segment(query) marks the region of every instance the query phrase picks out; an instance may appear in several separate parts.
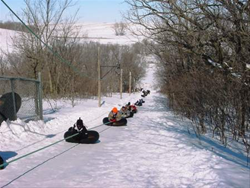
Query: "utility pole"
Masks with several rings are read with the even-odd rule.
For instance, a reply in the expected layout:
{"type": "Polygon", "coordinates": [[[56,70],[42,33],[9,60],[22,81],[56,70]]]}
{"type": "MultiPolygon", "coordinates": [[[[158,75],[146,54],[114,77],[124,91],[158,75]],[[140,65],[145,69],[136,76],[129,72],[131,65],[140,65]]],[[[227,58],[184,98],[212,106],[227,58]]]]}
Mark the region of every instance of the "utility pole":
{"type": "Polygon", "coordinates": [[[129,95],[131,95],[131,85],[132,79],[131,72],[129,72],[129,95]]]}
{"type": "MultiPolygon", "coordinates": [[[[101,58],[98,58],[98,81],[99,79],[98,83],[99,83],[99,80],[101,84],[101,80],[102,80],[110,73],[111,73],[114,68],[120,69],[120,65],[119,64],[117,65],[112,65],[102,66],[100,65],[100,61],[99,59],[101,58]],[[101,69],[102,67],[111,68],[110,70],[105,73],[105,75],[101,76],[101,69]]],[[[111,85],[112,89],[113,90],[114,86],[112,85],[114,84],[113,81],[111,85]]],[[[100,87],[100,94],[101,92],[101,85],[100,87]]],[[[122,84],[122,79],[121,82],[120,84],[122,84]]],[[[99,89],[99,85],[98,85],[98,89],[99,89]]],[[[111,93],[111,97],[112,95],[112,93],[113,91],[111,93]]],[[[99,96],[99,100],[101,100],[100,98],[99,96]]],[[[121,89],[120,89],[121,91],[123,90],[121,89]]],[[[122,73],[122,70],[121,71],[122,73]]],[[[121,76],[122,78],[122,75],[121,76]]]]}
{"type": "Polygon", "coordinates": [[[120,99],[122,99],[122,79],[123,69],[121,69],[120,78],[120,99]]]}
{"type": "Polygon", "coordinates": [[[100,47],[98,47],[98,107],[101,107],[101,73],[100,58],[100,47]]]}

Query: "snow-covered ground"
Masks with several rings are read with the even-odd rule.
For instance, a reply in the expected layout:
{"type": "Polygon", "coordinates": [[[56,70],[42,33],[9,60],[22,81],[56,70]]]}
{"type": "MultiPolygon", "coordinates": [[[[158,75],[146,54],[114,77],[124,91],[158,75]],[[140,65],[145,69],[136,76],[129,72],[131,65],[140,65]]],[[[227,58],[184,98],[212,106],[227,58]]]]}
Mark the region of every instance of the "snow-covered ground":
{"type": "Polygon", "coordinates": [[[105,102],[101,108],[97,107],[97,100],[82,100],[73,108],[67,102],[58,102],[59,110],[53,113],[45,109],[45,122],[39,121],[31,121],[27,123],[20,120],[15,121],[8,124],[4,122],[0,128],[0,154],[7,162],[11,162],[5,169],[0,171],[0,187],[71,187],[98,188],[108,187],[113,188],[178,188],[183,187],[196,188],[250,188],[250,170],[247,166],[246,157],[235,149],[226,148],[208,137],[203,137],[199,139],[192,133],[190,121],[176,116],[166,107],[167,98],[151,88],[154,84],[154,75],[155,67],[151,64],[148,68],[147,75],[142,82],[152,93],[145,98],[145,102],[134,117],[128,120],[127,126],[121,127],[97,126],[102,124],[102,120],[114,106],[120,107],[129,101],[133,103],[140,98],[140,93],[135,93],[131,95],[123,94],[123,99],[117,94],[110,98],[102,98],[105,102]],[[65,132],[80,116],[88,127],[97,130],[101,136],[97,144],[74,144],[61,141],[65,132]],[[32,154],[25,157],[15,161],[15,160],[27,154],[32,154]],[[40,149],[51,144],[48,148],[38,151],[40,149]],[[190,135],[188,129],[190,127],[190,135]]]}
{"type": "Polygon", "coordinates": [[[10,52],[14,51],[13,50],[13,46],[12,39],[19,34],[18,33],[18,32],[10,30],[4,29],[2,29],[0,27],[0,54],[10,52]]]}
{"type": "MultiPolygon", "coordinates": [[[[130,29],[127,30],[125,35],[123,36],[116,36],[113,27],[114,23],[79,23],[74,26],[75,32],[79,31],[80,35],[79,36],[79,41],[84,42],[90,42],[88,41],[98,42],[104,44],[116,44],[129,45],[140,41],[144,38],[142,37],[138,37],[132,34],[131,30],[135,31],[139,29],[138,27],[134,26],[129,26],[130,29]]],[[[0,27],[0,54],[3,52],[12,52],[13,50],[13,37],[18,35],[19,32],[11,31],[13,30],[1,29],[0,27]]]]}
{"type": "Polygon", "coordinates": [[[104,44],[120,44],[127,45],[135,43],[140,41],[144,38],[142,37],[136,37],[136,36],[132,34],[131,30],[135,31],[139,29],[138,26],[133,26],[129,25],[129,29],[126,30],[125,35],[121,36],[116,36],[115,33],[114,28],[113,30],[114,23],[80,23],[75,27],[75,31],[79,29],[81,34],[86,35],[86,38],[82,39],[84,41],[91,41],[98,42],[104,44]]]}

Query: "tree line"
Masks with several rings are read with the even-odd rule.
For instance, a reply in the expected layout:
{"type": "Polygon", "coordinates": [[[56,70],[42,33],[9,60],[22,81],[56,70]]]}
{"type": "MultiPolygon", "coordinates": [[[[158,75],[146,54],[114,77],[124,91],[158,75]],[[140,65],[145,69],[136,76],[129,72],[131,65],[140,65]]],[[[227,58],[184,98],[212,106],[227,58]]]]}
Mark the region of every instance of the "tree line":
{"type": "Polygon", "coordinates": [[[26,31],[25,28],[21,23],[12,21],[7,21],[3,22],[5,21],[0,21],[0,28],[5,29],[17,31],[21,31],[24,32],[26,31]]]}
{"type": "Polygon", "coordinates": [[[98,49],[100,49],[100,60],[102,68],[102,93],[106,95],[119,91],[119,76],[120,72],[117,68],[123,69],[123,87],[124,91],[128,91],[129,75],[130,71],[133,77],[132,88],[136,85],[143,76],[145,72],[143,58],[145,52],[142,44],[138,43],[129,46],[114,44],[102,44],[94,42],[84,42],[84,34],[81,33],[77,24],[76,14],[70,17],[64,16],[66,10],[75,4],[73,0],[45,0],[33,1],[25,0],[26,8],[23,13],[22,20],[32,29],[34,33],[28,32],[20,32],[19,35],[13,38],[13,50],[0,58],[0,69],[1,75],[24,77],[37,79],[39,71],[42,75],[44,95],[53,98],[70,97],[68,98],[83,97],[92,97],[97,95],[97,83],[98,79],[97,75],[98,49]]]}
{"type": "Polygon", "coordinates": [[[144,0],[127,0],[126,2],[130,5],[131,9],[126,17],[130,22],[138,25],[144,28],[144,31],[140,33],[150,39],[149,45],[152,53],[156,55],[160,61],[159,70],[159,79],[162,92],[168,96],[169,102],[169,106],[177,113],[187,117],[195,122],[197,134],[206,133],[209,129],[215,134],[220,136],[221,141],[226,144],[227,138],[232,136],[236,140],[243,139],[249,152],[250,132],[250,51],[250,2],[246,0],[174,0],[162,1],[154,0],[150,1],[144,0]]]}

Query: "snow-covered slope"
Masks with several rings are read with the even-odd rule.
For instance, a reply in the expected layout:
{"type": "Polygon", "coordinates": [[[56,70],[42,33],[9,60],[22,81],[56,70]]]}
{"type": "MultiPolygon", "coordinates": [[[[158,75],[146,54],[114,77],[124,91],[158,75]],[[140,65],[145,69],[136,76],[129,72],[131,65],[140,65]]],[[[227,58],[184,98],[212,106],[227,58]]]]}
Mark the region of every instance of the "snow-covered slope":
{"type": "MultiPolygon", "coordinates": [[[[74,144],[63,141],[59,142],[63,137],[64,132],[81,116],[89,129],[102,124],[102,120],[114,106],[120,107],[129,101],[133,103],[140,98],[140,92],[131,95],[123,94],[123,99],[119,99],[119,93],[110,98],[103,98],[105,104],[101,107],[97,108],[97,100],[80,100],[73,109],[68,103],[58,102],[59,110],[51,114],[46,108],[45,121],[32,121],[28,123],[18,120],[9,124],[3,123],[0,129],[0,155],[9,162],[13,160],[5,169],[0,171],[0,187],[73,187],[100,188],[105,187],[118,188],[142,188],[147,187],[178,188],[183,187],[212,188],[216,187],[225,188],[249,188],[250,184],[249,179],[250,172],[246,164],[244,155],[220,146],[218,142],[212,141],[208,136],[198,140],[192,132],[189,135],[187,127],[191,127],[190,121],[175,116],[166,106],[167,98],[151,88],[144,88],[151,90],[151,94],[145,98],[145,102],[134,117],[128,120],[128,125],[123,127],[109,127],[105,125],[95,128],[100,134],[99,144],[74,144]],[[37,150],[54,143],[57,143],[41,151],[37,150]],[[33,154],[18,160],[14,160],[29,153],[33,154]]],[[[153,85],[155,66],[151,64],[148,68],[147,75],[142,82],[148,87],[153,85]]]]}
{"type": "Polygon", "coordinates": [[[19,34],[18,33],[18,32],[10,30],[5,29],[1,29],[0,27],[0,54],[13,51],[13,46],[12,39],[19,34]]]}
{"type": "MultiPolygon", "coordinates": [[[[78,24],[75,29],[77,30],[79,29],[81,34],[86,35],[86,38],[82,39],[84,41],[92,41],[99,42],[103,44],[107,44],[109,43],[114,44],[129,45],[142,40],[144,38],[142,37],[136,37],[135,34],[134,36],[130,30],[127,30],[125,35],[121,36],[116,36],[115,33],[114,28],[113,30],[114,23],[80,23],[82,24],[78,24]]],[[[128,27],[132,30],[134,30],[138,29],[137,26],[130,26],[128,27]]]]}
{"type": "MultiPolygon", "coordinates": [[[[91,41],[98,42],[104,44],[109,44],[109,43],[113,44],[128,45],[141,41],[144,37],[138,37],[134,36],[130,30],[127,30],[125,35],[123,36],[116,36],[113,27],[114,23],[78,23],[74,28],[76,32],[79,31],[80,33],[79,38],[80,36],[79,41],[83,42],[84,41],[91,41]]],[[[19,32],[16,32],[11,30],[1,29],[0,27],[0,52],[7,52],[7,51],[11,52],[13,49],[13,42],[12,38],[16,35],[17,37],[19,32]]],[[[130,29],[135,30],[137,26],[130,26],[130,29]]]]}

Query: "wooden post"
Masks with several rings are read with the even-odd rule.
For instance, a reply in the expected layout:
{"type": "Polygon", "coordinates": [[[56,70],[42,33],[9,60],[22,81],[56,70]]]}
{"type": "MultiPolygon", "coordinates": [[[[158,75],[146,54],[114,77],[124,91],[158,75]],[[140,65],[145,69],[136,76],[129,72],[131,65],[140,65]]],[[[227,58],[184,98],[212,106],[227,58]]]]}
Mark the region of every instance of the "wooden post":
{"type": "Polygon", "coordinates": [[[122,78],[123,70],[121,68],[120,79],[120,99],[122,99],[122,78]]]}
{"type": "Polygon", "coordinates": [[[98,47],[98,107],[101,107],[101,72],[100,57],[100,47],[98,47]]]}
{"type": "Polygon", "coordinates": [[[131,95],[131,89],[132,85],[131,87],[132,79],[131,72],[129,72],[129,95],[131,95]]]}
{"type": "Polygon", "coordinates": [[[39,116],[40,120],[43,120],[43,108],[42,95],[43,97],[42,83],[41,72],[38,73],[39,88],[38,91],[39,89],[39,96],[38,94],[39,102],[39,116]]]}

